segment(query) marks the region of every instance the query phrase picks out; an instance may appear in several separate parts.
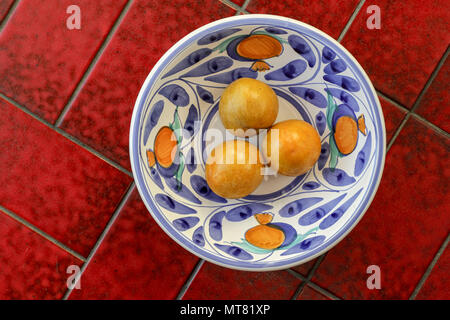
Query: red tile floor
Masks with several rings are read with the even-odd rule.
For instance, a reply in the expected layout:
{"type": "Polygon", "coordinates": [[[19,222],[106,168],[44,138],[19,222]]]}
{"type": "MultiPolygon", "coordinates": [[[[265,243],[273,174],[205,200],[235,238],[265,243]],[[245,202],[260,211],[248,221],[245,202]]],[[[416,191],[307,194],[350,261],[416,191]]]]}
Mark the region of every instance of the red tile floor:
{"type": "Polygon", "coordinates": [[[313,1],[225,0],[176,0],[169,2],[157,0],[110,1],[68,0],[0,0],[0,185],[0,299],[450,299],[450,256],[448,247],[450,224],[449,177],[450,126],[449,85],[450,2],[445,0],[422,1],[358,0],[313,1]],[[313,261],[289,270],[263,273],[250,273],[226,269],[203,261],[175,244],[155,223],[143,204],[135,187],[128,158],[128,131],[133,105],[141,85],[158,58],[178,40],[201,25],[228,16],[254,13],[269,13],[291,17],[308,23],[330,34],[352,52],[370,76],[379,94],[386,122],[388,145],[385,170],[379,190],[368,212],[354,230],[332,250],[313,261]],[[67,30],[67,6],[77,4],[82,11],[81,30],[67,30]],[[369,290],[366,284],[369,265],[379,265],[381,272],[381,288],[369,290]],[[374,4],[380,9],[381,29],[367,29],[367,22],[374,4]],[[77,266],[83,273],[76,287],[68,288],[77,266]]]}

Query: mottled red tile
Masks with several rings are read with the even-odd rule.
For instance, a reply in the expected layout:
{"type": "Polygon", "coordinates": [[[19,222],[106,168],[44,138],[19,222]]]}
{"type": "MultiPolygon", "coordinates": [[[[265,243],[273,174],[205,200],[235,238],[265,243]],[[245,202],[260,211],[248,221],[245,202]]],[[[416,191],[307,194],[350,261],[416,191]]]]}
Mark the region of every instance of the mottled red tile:
{"type": "Polygon", "coordinates": [[[15,0],[0,0],[0,23],[1,23],[7,14],[10,8],[14,1],[15,0]]]}
{"type": "Polygon", "coordinates": [[[126,1],[108,1],[104,0],[96,1],[82,0],[76,1],[81,13],[81,29],[68,30],[66,23],[71,14],[66,13],[67,8],[74,3],[69,0],[48,1],[30,0],[25,0],[20,2],[4,29],[0,35],[0,86],[0,91],[26,107],[30,110],[49,121],[54,122],[57,118],[119,14],[126,1]]]}
{"type": "Polygon", "coordinates": [[[450,110],[449,106],[450,96],[450,60],[447,58],[444,64],[426,92],[417,109],[416,112],[434,124],[446,131],[450,133],[450,110]]]}
{"type": "Polygon", "coordinates": [[[387,155],[383,177],[377,193],[368,211],[353,231],[329,252],[313,277],[313,281],[344,299],[408,299],[440,246],[446,237],[450,226],[448,215],[450,204],[448,200],[450,171],[446,163],[450,149],[450,141],[415,119],[410,118],[387,155]],[[367,273],[367,268],[372,265],[379,266],[381,273],[381,289],[368,290],[366,282],[373,272],[367,273]]]}
{"type": "Polygon", "coordinates": [[[266,0],[252,0],[246,9],[251,13],[258,13],[273,14],[292,18],[311,25],[323,31],[336,39],[338,38],[356,7],[359,1],[357,0],[335,1],[329,1],[321,0],[317,1],[297,0],[278,1],[266,0]]]}
{"type": "Polygon", "coordinates": [[[395,132],[403,120],[407,113],[387,100],[381,97],[379,97],[380,102],[383,112],[386,130],[386,142],[389,143],[395,132]]]}
{"type": "Polygon", "coordinates": [[[235,14],[232,9],[215,0],[186,2],[182,0],[172,1],[169,6],[165,1],[153,0],[149,1],[135,1],[111,42],[88,79],[84,89],[77,98],[62,124],[62,128],[102,153],[113,159],[125,167],[130,169],[128,150],[129,127],[133,108],[139,91],[146,77],[157,60],[174,44],[184,36],[195,29],[214,20],[235,14]]]}
{"type": "Polygon", "coordinates": [[[73,290],[69,299],[174,299],[192,271],[199,259],[181,247],[168,237],[152,218],[141,200],[136,189],[132,194],[90,263],[81,278],[81,290],[73,290]]]}
{"type": "Polygon", "coordinates": [[[223,300],[231,299],[242,300],[246,299],[253,300],[261,300],[265,299],[274,300],[281,300],[290,299],[301,282],[301,280],[291,275],[287,271],[261,272],[249,272],[230,269],[218,266],[209,262],[205,262],[182,299],[189,300],[193,299],[204,300],[208,300],[212,299],[223,300]]]}
{"type": "Polygon", "coordinates": [[[356,57],[370,77],[376,88],[409,108],[411,107],[440,59],[444,53],[450,41],[450,35],[448,31],[450,27],[450,2],[445,0],[422,1],[418,0],[404,1],[383,0],[365,1],[365,3],[342,42],[345,47],[356,57]],[[367,11],[368,7],[374,5],[380,7],[380,29],[368,29],[367,22],[370,16],[374,14],[372,10],[367,11]]]}
{"type": "Polygon", "coordinates": [[[1,267],[0,278],[0,299],[4,300],[33,299],[61,299],[67,289],[67,278],[73,273],[67,273],[67,267],[71,265],[81,266],[83,262],[64,251],[39,235],[11,218],[0,210],[0,263],[1,267]]]}
{"type": "Polygon", "coordinates": [[[449,279],[450,271],[450,251],[447,246],[447,249],[443,252],[434,268],[416,297],[416,300],[450,300],[450,277],[449,279]]]}
{"type": "Polygon", "coordinates": [[[131,178],[49,128],[0,98],[0,186],[0,204],[9,209],[50,235],[86,257],[110,218],[127,187],[131,182],[131,178]]]}
{"type": "Polygon", "coordinates": [[[297,300],[330,300],[330,299],[312,288],[308,286],[305,286],[302,291],[297,298],[297,300]]]}

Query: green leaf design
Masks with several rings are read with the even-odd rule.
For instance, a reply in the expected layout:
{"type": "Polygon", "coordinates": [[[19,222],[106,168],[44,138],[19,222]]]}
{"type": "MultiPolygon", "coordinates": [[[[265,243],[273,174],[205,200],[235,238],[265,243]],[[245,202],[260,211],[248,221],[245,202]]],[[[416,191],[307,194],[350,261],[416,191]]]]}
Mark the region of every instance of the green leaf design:
{"type": "Polygon", "coordinates": [[[180,119],[178,113],[178,107],[177,107],[174,113],[174,117],[173,122],[168,126],[171,128],[175,135],[177,140],[177,143],[181,143],[182,139],[182,128],[180,119]]]}
{"type": "Polygon", "coordinates": [[[326,116],[327,120],[327,124],[330,131],[333,132],[332,122],[332,118],[335,111],[337,107],[331,94],[327,91],[327,112],[326,116]]]}
{"type": "Polygon", "coordinates": [[[329,145],[330,143],[330,162],[329,166],[333,171],[336,167],[338,158],[341,154],[338,149],[335,142],[334,137],[334,136],[330,134],[329,145]]]}
{"type": "Polygon", "coordinates": [[[175,177],[177,181],[177,187],[178,191],[180,191],[182,187],[182,175],[184,171],[185,158],[184,157],[183,153],[179,152],[179,161],[180,161],[178,169],[175,175],[175,177]]]}
{"type": "Polygon", "coordinates": [[[256,31],[251,33],[251,35],[255,35],[253,34],[260,35],[266,35],[271,37],[275,39],[281,43],[283,44],[287,44],[289,42],[276,35],[269,33],[265,31],[263,31],[259,30],[261,31],[256,31]]]}
{"type": "Polygon", "coordinates": [[[236,35],[238,36],[234,36],[225,40],[213,49],[213,51],[219,50],[219,53],[222,53],[226,49],[230,42],[234,40],[239,37],[241,37],[244,35],[236,35]]]}

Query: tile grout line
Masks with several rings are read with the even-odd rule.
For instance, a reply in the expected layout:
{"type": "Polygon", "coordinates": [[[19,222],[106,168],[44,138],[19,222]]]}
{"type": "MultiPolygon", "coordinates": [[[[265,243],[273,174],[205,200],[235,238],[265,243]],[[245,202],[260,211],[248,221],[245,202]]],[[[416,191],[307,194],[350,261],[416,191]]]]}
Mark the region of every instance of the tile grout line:
{"type": "MultiPolygon", "coordinates": [[[[320,293],[325,296],[331,299],[336,300],[341,300],[341,299],[328,290],[321,287],[310,280],[310,281],[307,282],[306,285],[312,288],[320,293]]],[[[296,271],[289,269],[285,270],[290,273],[292,275],[300,279],[301,280],[306,282],[306,277],[305,277],[296,271]]]]}
{"type": "Polygon", "coordinates": [[[310,282],[316,271],[326,256],[326,253],[324,253],[317,259],[312,267],[309,271],[307,276],[304,282],[300,284],[293,296],[292,299],[295,300],[296,300],[303,290],[304,286],[305,286],[310,282]]]}
{"type": "Polygon", "coordinates": [[[60,113],[55,123],[55,127],[59,127],[62,123],[65,117],[71,108],[75,99],[76,99],[86,83],[88,78],[91,74],[96,65],[100,58],[103,54],[107,47],[129,10],[134,0],[128,0],[128,1],[123,8],[120,14],[114,23],[100,47],[76,86],[63,109],[60,113]]]}
{"type": "MultiPolygon", "coordinates": [[[[422,116],[414,112],[411,112],[411,116],[419,120],[425,124],[429,126],[434,130],[443,135],[447,138],[450,138],[450,133],[447,132],[443,129],[434,124],[430,121],[422,116]]],[[[380,90],[376,89],[377,94],[385,100],[387,101],[402,111],[406,114],[410,112],[411,111],[398,102],[386,95],[382,92],[380,90]]]]}
{"type": "Polygon", "coordinates": [[[197,263],[192,271],[188,277],[188,278],[181,288],[175,299],[176,300],[181,300],[189,288],[192,283],[199,272],[201,268],[205,262],[205,260],[201,259],[197,262],[197,263]]]}
{"type": "Polygon", "coordinates": [[[311,281],[306,284],[311,288],[315,290],[325,296],[332,299],[333,300],[342,300],[342,299],[338,297],[331,292],[323,288],[311,281]]]}
{"type": "Polygon", "coordinates": [[[74,250],[70,248],[61,242],[57,240],[37,227],[32,224],[15,213],[0,204],[0,213],[2,212],[20,224],[33,231],[42,237],[78,259],[84,262],[86,261],[86,258],[74,250]]]}
{"type": "Polygon", "coordinates": [[[252,1],[250,0],[245,0],[240,9],[242,12],[248,14],[248,11],[247,13],[246,9],[250,3],[252,1]]]}
{"type": "MultiPolygon", "coordinates": [[[[112,226],[117,219],[123,208],[129,199],[132,193],[135,189],[135,183],[134,181],[129,185],[128,189],[120,201],[114,212],[94,246],[91,250],[89,254],[81,268],[78,278],[77,282],[81,280],[82,275],[88,266],[90,262],[110,230],[112,226]]],[[[63,300],[67,300],[74,288],[68,288],[62,299],[63,300]]]]}
{"type": "Polygon", "coordinates": [[[7,24],[11,17],[15,11],[15,10],[20,2],[20,0],[15,0],[13,4],[12,4],[8,10],[8,12],[1,23],[0,24],[0,33],[1,33],[7,24]]]}
{"type": "Polygon", "coordinates": [[[447,132],[429,121],[420,115],[416,113],[411,113],[411,116],[415,118],[419,121],[428,126],[439,134],[440,134],[449,139],[450,139],[450,133],[447,132]]]}
{"type": "Polygon", "coordinates": [[[219,0],[221,3],[235,10],[237,10],[236,11],[235,15],[239,15],[240,13],[249,14],[245,9],[245,8],[248,4],[250,1],[251,0],[247,0],[243,3],[242,7],[229,0],[219,0]]]}
{"type": "Polygon", "coordinates": [[[0,98],[8,102],[27,114],[36,120],[58,133],[66,138],[75,144],[106,162],[113,167],[133,178],[133,174],[128,170],[123,167],[119,164],[102,154],[88,145],[69,134],[61,129],[56,127],[46,120],[41,118],[35,114],[12,99],[6,96],[2,93],[0,93],[0,98]]]}
{"type": "Polygon", "coordinates": [[[375,88],[376,93],[385,100],[387,101],[402,111],[403,111],[406,113],[408,113],[410,110],[404,106],[403,105],[392,98],[388,96],[378,89],[375,88]]]}
{"type": "Polygon", "coordinates": [[[412,293],[409,299],[409,300],[413,300],[415,299],[428,278],[437,262],[446,248],[449,242],[450,238],[450,234],[449,233],[443,243],[438,250],[433,259],[427,268],[422,277],[419,281],[416,287],[412,293]]]}
{"type": "Polygon", "coordinates": [[[366,0],[361,0],[356,7],[354,11],[350,17],[344,28],[339,36],[337,40],[339,43],[341,42],[359,13],[363,6],[366,0]]]}
{"type": "Polygon", "coordinates": [[[447,47],[447,50],[441,58],[423,87],[414,103],[411,108],[406,115],[395,132],[387,146],[387,151],[389,151],[392,146],[399,135],[401,131],[408,121],[412,114],[415,114],[415,110],[417,109],[421,102],[425,94],[437,75],[444,64],[450,52],[449,47],[447,47]]]}

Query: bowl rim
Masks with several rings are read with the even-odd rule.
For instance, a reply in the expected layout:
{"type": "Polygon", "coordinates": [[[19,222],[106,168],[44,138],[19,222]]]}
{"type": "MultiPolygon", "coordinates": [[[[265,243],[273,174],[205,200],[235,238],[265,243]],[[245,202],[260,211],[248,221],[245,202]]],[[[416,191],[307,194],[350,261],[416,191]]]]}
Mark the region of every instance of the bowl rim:
{"type": "Polygon", "coordinates": [[[211,22],[196,29],[191,32],[178,41],[167,51],[163,55],[152,68],[141,87],[134,106],[130,124],[129,141],[129,152],[131,165],[134,181],[141,198],[152,217],[170,238],[183,248],[199,258],[223,267],[237,270],[259,272],[281,270],[290,268],[308,262],[329,251],[344,239],[360,221],[367,211],[373,200],[380,184],[384,169],[386,154],[386,131],[384,117],[380,102],[375,89],[367,74],[360,64],[346,48],[339,42],[324,32],[308,24],[294,19],[276,15],[266,14],[250,14],[244,15],[228,17],[211,22]],[[325,39],[341,50],[347,58],[351,60],[359,71],[361,76],[366,81],[369,90],[372,94],[373,101],[378,109],[379,121],[381,123],[380,134],[382,137],[382,145],[380,146],[381,158],[378,162],[378,168],[373,168],[379,172],[372,191],[359,215],[346,228],[335,240],[313,254],[300,260],[275,266],[261,267],[246,267],[231,265],[217,261],[191,249],[183,242],[178,239],[168,230],[154,213],[153,210],[158,210],[154,205],[147,200],[144,190],[147,187],[138,181],[143,178],[136,167],[134,154],[136,153],[137,146],[134,145],[138,124],[136,122],[140,106],[145,98],[146,91],[151,89],[151,82],[157,77],[167,61],[176,51],[182,47],[199,34],[207,31],[212,28],[217,27],[223,24],[235,23],[239,25],[248,20],[262,20],[258,23],[265,24],[269,24],[267,20],[275,21],[279,27],[292,27],[299,26],[305,29],[308,29],[325,39]]]}

